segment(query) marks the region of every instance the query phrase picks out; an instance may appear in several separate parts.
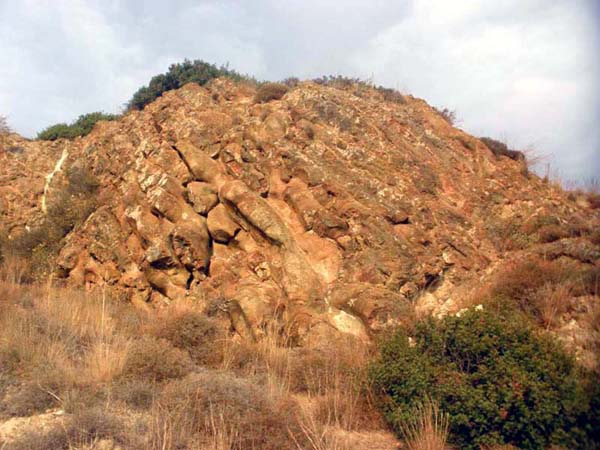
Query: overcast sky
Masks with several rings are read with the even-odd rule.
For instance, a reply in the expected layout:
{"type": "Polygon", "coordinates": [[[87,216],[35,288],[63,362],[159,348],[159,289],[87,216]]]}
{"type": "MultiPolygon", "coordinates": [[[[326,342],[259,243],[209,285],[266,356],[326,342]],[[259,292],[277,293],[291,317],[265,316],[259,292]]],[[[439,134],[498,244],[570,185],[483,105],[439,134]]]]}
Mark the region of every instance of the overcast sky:
{"type": "Polygon", "coordinates": [[[310,78],[325,74],[339,74],[363,78],[426,99],[430,104],[456,110],[460,127],[475,135],[487,135],[504,140],[512,147],[528,149],[546,157],[545,161],[565,180],[581,180],[600,175],[600,0],[365,0],[359,1],[307,0],[197,1],[187,0],[0,0],[0,112],[19,133],[29,137],[52,123],[74,120],[79,114],[99,110],[117,113],[134,92],[154,75],[166,71],[170,64],[188,58],[223,64],[261,79],[277,80],[289,76],[310,78]]]}

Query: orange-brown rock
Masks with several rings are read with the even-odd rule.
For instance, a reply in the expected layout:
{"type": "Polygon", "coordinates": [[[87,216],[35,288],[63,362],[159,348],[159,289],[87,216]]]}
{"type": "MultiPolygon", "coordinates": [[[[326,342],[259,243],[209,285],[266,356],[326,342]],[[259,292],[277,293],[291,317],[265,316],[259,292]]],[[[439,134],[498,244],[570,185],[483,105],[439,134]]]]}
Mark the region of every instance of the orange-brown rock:
{"type": "Polygon", "coordinates": [[[211,237],[216,241],[222,243],[226,243],[232,239],[240,228],[238,224],[233,221],[224,204],[220,204],[210,211],[207,218],[207,224],[211,237]]]}
{"type": "Polygon", "coordinates": [[[424,101],[408,96],[402,102],[386,101],[377,90],[355,85],[342,89],[306,82],[292,88],[282,99],[255,105],[253,89],[225,80],[215,80],[204,87],[191,84],[165,94],[141,111],[132,111],[116,122],[100,122],[88,136],[70,141],[41,142],[10,135],[0,138],[0,231],[7,242],[32,237],[74,186],[73,170],[86,171],[97,180],[96,208],[58,242],[54,277],[76,286],[110,285],[136,301],[167,301],[190,296],[205,306],[216,302],[229,312],[234,330],[250,339],[258,337],[266,319],[279,316],[307,342],[332,333],[348,333],[360,337],[412,319],[412,303],[424,310],[451,312],[459,307],[464,286],[473,286],[503,263],[522,253],[572,260],[591,266],[600,265],[599,247],[585,236],[600,223],[599,212],[525,170],[524,163],[493,154],[483,142],[449,125],[424,101]],[[539,228],[550,225],[564,228],[553,243],[540,242],[539,228]]]}
{"type": "Polygon", "coordinates": [[[199,182],[190,182],[187,186],[187,199],[189,203],[191,203],[195,211],[199,214],[206,216],[210,210],[218,204],[218,196],[211,184],[199,182]]]}

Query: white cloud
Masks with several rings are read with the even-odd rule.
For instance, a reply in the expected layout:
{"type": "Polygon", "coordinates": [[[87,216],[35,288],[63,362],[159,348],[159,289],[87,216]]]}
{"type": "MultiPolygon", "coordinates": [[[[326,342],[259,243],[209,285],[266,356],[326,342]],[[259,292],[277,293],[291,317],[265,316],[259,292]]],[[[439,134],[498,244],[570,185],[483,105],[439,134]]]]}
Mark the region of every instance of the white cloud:
{"type": "Polygon", "coordinates": [[[387,85],[398,85],[438,106],[456,108],[464,128],[473,133],[504,137],[514,146],[524,148],[533,145],[538,153],[553,155],[553,162],[561,167],[564,178],[571,178],[600,172],[600,139],[598,128],[589,119],[597,120],[600,99],[597,83],[600,73],[595,55],[598,50],[598,41],[589,7],[577,9],[583,2],[558,2],[551,6],[546,2],[519,2],[515,1],[489,2],[470,0],[466,2],[423,1],[416,1],[412,15],[373,38],[368,48],[354,56],[355,67],[374,67],[376,80],[387,85]],[[595,138],[588,137],[595,132],[595,138]]]}

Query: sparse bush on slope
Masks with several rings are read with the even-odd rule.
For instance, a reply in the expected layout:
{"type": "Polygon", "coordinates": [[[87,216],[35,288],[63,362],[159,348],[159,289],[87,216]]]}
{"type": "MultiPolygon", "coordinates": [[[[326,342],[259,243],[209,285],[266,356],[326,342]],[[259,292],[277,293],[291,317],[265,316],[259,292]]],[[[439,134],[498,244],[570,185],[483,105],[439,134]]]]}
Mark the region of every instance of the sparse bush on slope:
{"type": "Polygon", "coordinates": [[[128,435],[126,428],[121,419],[114,414],[104,408],[94,407],[90,409],[79,411],[74,415],[66,420],[64,424],[52,426],[48,429],[36,430],[28,433],[11,446],[6,448],[14,450],[68,450],[78,448],[99,448],[94,444],[105,439],[120,444],[117,448],[133,449],[140,445],[140,438],[132,433],[128,435]]]}
{"type": "Polygon", "coordinates": [[[456,116],[456,112],[447,108],[439,109],[438,108],[434,108],[434,109],[447,123],[451,125],[455,125],[457,119],[456,116]]]}
{"type": "Polygon", "coordinates": [[[131,377],[143,378],[158,382],[173,378],[180,378],[188,374],[192,369],[191,361],[189,356],[185,351],[175,348],[166,339],[159,339],[149,336],[144,336],[132,342],[129,351],[129,355],[123,369],[124,376],[131,377]]]}
{"type": "Polygon", "coordinates": [[[523,152],[515,150],[509,149],[506,144],[497,140],[487,137],[481,137],[480,139],[492,152],[496,156],[505,156],[516,161],[525,161],[525,156],[523,152]]]}
{"type": "Polygon", "coordinates": [[[39,140],[55,140],[60,138],[73,139],[77,137],[84,136],[90,133],[97,122],[102,120],[109,121],[115,120],[119,118],[119,115],[108,114],[101,112],[94,112],[82,115],[74,122],[70,124],[60,123],[50,126],[38,133],[37,138],[39,140]]]}
{"type": "Polygon", "coordinates": [[[216,366],[221,363],[223,356],[223,342],[225,338],[224,334],[214,321],[197,311],[191,310],[173,314],[173,312],[165,317],[159,317],[157,321],[159,323],[153,333],[156,337],[165,339],[171,343],[174,347],[188,352],[194,363],[202,365],[216,366]]]}
{"type": "Polygon", "coordinates": [[[260,103],[264,103],[268,102],[272,100],[279,100],[289,91],[289,87],[284,84],[278,83],[265,83],[260,86],[257,91],[255,98],[255,102],[260,103]]]}
{"type": "MultiPolygon", "coordinates": [[[[382,95],[384,101],[387,101],[402,104],[406,103],[406,100],[400,92],[394,89],[376,85],[367,80],[362,80],[359,78],[353,78],[340,75],[328,75],[313,79],[312,81],[320,85],[328,86],[340,89],[349,89],[356,86],[360,89],[354,92],[359,94],[361,89],[373,89],[382,95]]],[[[283,83],[290,85],[286,79],[283,83]]]]}
{"type": "Polygon", "coordinates": [[[11,256],[24,259],[29,262],[24,281],[31,281],[39,275],[50,269],[49,264],[60,249],[64,237],[75,228],[83,223],[98,206],[96,194],[100,183],[90,169],[83,167],[72,167],[68,168],[66,175],[68,185],[56,193],[49,205],[45,217],[34,227],[29,231],[24,232],[13,239],[0,238],[0,255],[11,256]]]}
{"type": "Polygon", "coordinates": [[[438,322],[431,319],[418,323],[413,341],[401,330],[380,345],[381,355],[371,366],[371,377],[375,388],[383,397],[382,405],[387,420],[396,431],[401,433],[402,425],[409,421],[415,407],[430,396],[449,415],[451,439],[462,448],[477,449],[484,445],[511,444],[523,448],[545,448],[551,444],[565,445],[569,448],[583,448],[591,442],[586,439],[586,433],[593,430],[591,401],[582,393],[582,385],[573,359],[548,337],[535,335],[533,331],[514,320],[505,320],[488,312],[470,311],[459,317],[450,316],[438,322]]]}
{"type": "Polygon", "coordinates": [[[9,127],[5,116],[0,115],[0,134],[10,133],[11,131],[10,127],[9,127]]]}
{"type": "Polygon", "coordinates": [[[572,298],[577,296],[596,295],[600,292],[600,269],[592,265],[579,265],[568,264],[559,260],[547,260],[531,257],[509,264],[497,273],[497,278],[491,286],[487,303],[494,310],[502,311],[505,315],[522,316],[536,325],[552,328],[559,317],[574,306],[572,298]]]}

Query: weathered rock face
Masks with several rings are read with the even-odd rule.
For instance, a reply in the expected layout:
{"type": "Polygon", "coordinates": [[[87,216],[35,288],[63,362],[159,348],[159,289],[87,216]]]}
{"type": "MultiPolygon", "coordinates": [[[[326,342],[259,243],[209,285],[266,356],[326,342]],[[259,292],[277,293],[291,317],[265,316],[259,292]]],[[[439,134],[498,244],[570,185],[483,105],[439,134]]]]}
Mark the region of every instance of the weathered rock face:
{"type": "MultiPolygon", "coordinates": [[[[203,88],[193,84],[167,93],[140,112],[131,112],[118,122],[100,123],[89,136],[72,141],[40,142],[9,136],[0,144],[0,224],[10,240],[32,229],[68,182],[68,168],[83,166],[99,180],[98,208],[65,238],[56,260],[57,274],[67,283],[89,287],[108,284],[139,302],[193,297],[206,310],[215,306],[230,312],[233,327],[243,336],[256,337],[267,319],[282,316],[302,340],[331,329],[362,336],[410,319],[413,302],[425,299],[430,310],[453,304],[457,286],[475,282],[501,260],[536,243],[537,236],[524,225],[535,218],[551,216],[560,224],[593,228],[599,215],[567,198],[564,192],[525,172],[523,162],[495,156],[481,141],[451,126],[423,101],[408,96],[405,102],[386,102],[377,91],[359,86],[343,90],[303,82],[279,100],[255,105],[253,88],[218,79],[203,88]]],[[[586,264],[598,264],[599,252],[589,251],[586,264]]]]}

